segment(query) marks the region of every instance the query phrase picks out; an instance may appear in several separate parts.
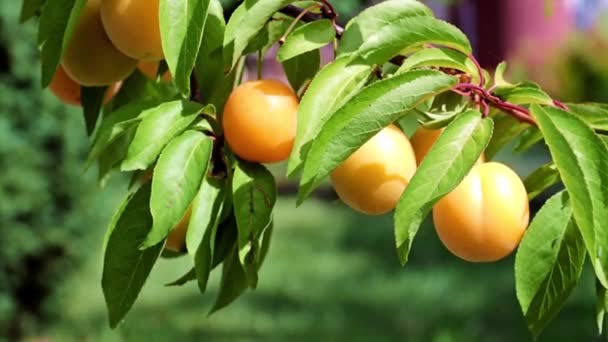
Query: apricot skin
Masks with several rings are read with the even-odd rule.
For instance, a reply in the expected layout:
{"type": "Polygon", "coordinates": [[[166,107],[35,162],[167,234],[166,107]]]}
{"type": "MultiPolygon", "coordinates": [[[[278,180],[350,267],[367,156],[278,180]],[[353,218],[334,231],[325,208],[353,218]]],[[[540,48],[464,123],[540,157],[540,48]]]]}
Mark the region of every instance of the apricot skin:
{"type": "Polygon", "coordinates": [[[151,61],[159,61],[164,59],[161,40],[159,17],[159,0],[102,0],[101,9],[101,15],[104,27],[112,43],[122,52],[129,57],[140,60],[151,61]]]}
{"type": "Polygon", "coordinates": [[[458,187],[437,203],[433,209],[433,219],[438,236],[448,250],[457,256],[467,261],[476,262],[490,262],[499,260],[509,255],[518,245],[529,223],[529,206],[526,190],[521,180],[515,172],[503,164],[492,162],[476,165],[458,187]]]}
{"type": "MultiPolygon", "coordinates": [[[[138,70],[143,74],[149,79],[155,81],[157,78],[157,74],[159,66],[159,62],[140,61],[137,66],[138,70]]],[[[164,82],[168,82],[172,81],[172,77],[169,71],[167,70],[160,79],[164,82]]]]}
{"type": "Polygon", "coordinates": [[[86,86],[101,86],[113,84],[126,78],[135,68],[137,61],[128,57],[116,49],[109,40],[102,25],[100,15],[100,0],[88,0],[83,10],[69,42],[64,52],[62,64],[68,76],[79,84],[86,86]]]}
{"type": "Polygon", "coordinates": [[[165,245],[165,249],[171,251],[180,253],[185,251],[186,245],[185,241],[188,227],[191,215],[192,209],[193,208],[189,207],[185,214],[180,220],[173,228],[167,237],[165,245]]]}
{"type": "MultiPolygon", "coordinates": [[[[433,130],[422,127],[419,127],[414,134],[411,139],[411,143],[414,149],[416,156],[417,165],[421,165],[420,164],[430,150],[433,145],[442,133],[443,129],[437,129],[433,130]]],[[[477,163],[481,163],[485,162],[485,156],[486,155],[482,154],[479,159],[477,163]]]]}
{"type": "Polygon", "coordinates": [[[330,175],[331,182],[339,197],[350,207],[360,212],[371,215],[378,215],[386,213],[395,208],[402,194],[416,170],[416,162],[413,149],[404,133],[396,126],[390,125],[379,132],[356,151],[333,171],[330,175]]]}
{"type": "MultiPolygon", "coordinates": [[[[81,106],[81,86],[70,78],[65,72],[62,66],[59,66],[49,86],[49,88],[54,95],[65,104],[77,106],[81,106]]],[[[104,104],[108,103],[119,90],[121,86],[122,82],[118,82],[108,87],[104,100],[104,104]]]]}
{"type": "Polygon", "coordinates": [[[286,85],[276,80],[261,80],[244,82],[232,92],[225,106],[222,118],[224,132],[227,143],[235,154],[243,159],[254,162],[267,163],[273,163],[286,160],[291,153],[296,133],[297,121],[298,99],[294,92],[286,85]]]}

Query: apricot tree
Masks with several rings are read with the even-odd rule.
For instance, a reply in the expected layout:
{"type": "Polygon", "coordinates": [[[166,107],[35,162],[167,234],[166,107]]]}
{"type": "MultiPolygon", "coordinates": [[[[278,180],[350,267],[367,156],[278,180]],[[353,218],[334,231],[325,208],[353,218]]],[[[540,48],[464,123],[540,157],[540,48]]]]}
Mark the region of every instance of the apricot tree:
{"type": "Polygon", "coordinates": [[[299,179],[298,203],[302,203],[328,176],[345,204],[370,215],[394,210],[395,245],[399,261],[405,265],[422,221],[432,213],[440,239],[455,255],[470,261],[493,261],[504,257],[518,247],[514,265],[517,295],[525,319],[535,337],[553,319],[577,284],[587,256],[597,276],[597,320],[600,331],[604,324],[608,265],[608,105],[594,103],[565,104],[553,99],[534,82],[510,83],[504,79],[506,64],[498,65],[491,74],[477,63],[469,40],[458,28],[434,17],[430,9],[416,0],[388,0],[364,10],[343,28],[336,23],[337,14],[329,0],[309,1],[271,0],[246,0],[226,19],[219,0],[114,1],[110,0],[23,0],[22,20],[38,17],[42,86],[49,86],[61,63],[67,75],[80,85],[84,119],[92,143],[86,167],[98,164],[101,182],[114,170],[132,174],[130,193],[111,221],[104,246],[103,288],[112,328],[119,324],[131,308],[158,258],[175,252],[192,260],[192,270],[170,285],[195,281],[204,294],[211,272],[221,265],[220,290],[212,312],[228,305],[248,289],[256,289],[259,271],[269,247],[274,226],[272,211],[277,197],[275,178],[262,163],[287,160],[287,175],[299,179]],[[513,140],[521,151],[541,142],[548,146],[552,159],[523,181],[506,166],[490,161],[513,140]],[[280,45],[277,56],[291,87],[272,80],[242,80],[245,57],[256,53],[260,60],[274,44],[280,45]],[[436,130],[412,146],[397,124],[405,117],[416,117],[423,129],[436,130]],[[528,201],[560,182],[565,189],[551,198],[529,223],[528,201]],[[320,68],[320,49],[328,44],[334,47],[334,60],[320,68]],[[121,80],[122,86],[110,103],[103,104],[106,87],[121,80]],[[171,79],[153,78],[170,72],[171,79]],[[135,65],[149,63],[140,73],[135,65]]]}

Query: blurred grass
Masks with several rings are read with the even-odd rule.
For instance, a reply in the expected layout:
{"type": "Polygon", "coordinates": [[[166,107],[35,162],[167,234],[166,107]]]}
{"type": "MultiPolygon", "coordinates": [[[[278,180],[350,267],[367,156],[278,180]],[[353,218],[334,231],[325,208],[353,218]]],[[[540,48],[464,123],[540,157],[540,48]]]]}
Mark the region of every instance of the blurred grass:
{"type": "MultiPolygon", "coordinates": [[[[83,270],[69,280],[59,294],[64,309],[60,322],[43,334],[55,341],[165,341],[169,340],[250,341],[318,340],[325,341],[501,341],[530,340],[516,301],[512,268],[513,256],[496,264],[471,264],[463,262],[450,255],[440,244],[431,225],[424,226],[416,242],[410,264],[401,269],[394,253],[391,216],[368,217],[357,214],[337,203],[329,204],[312,200],[295,210],[294,200],[282,198],[276,210],[276,229],[269,256],[263,268],[258,289],[249,293],[225,310],[207,317],[216,293],[217,273],[209,293],[201,296],[193,283],[179,288],[166,288],[162,285],[187,271],[189,264],[187,257],[170,261],[164,259],[158,264],[126,321],[115,331],[109,331],[99,281],[101,270],[100,250],[95,250],[83,270]]],[[[550,326],[543,340],[550,341],[593,340],[594,330],[593,278],[586,271],[581,285],[558,320],[550,326]]],[[[104,232],[96,231],[100,247],[104,232]]]]}

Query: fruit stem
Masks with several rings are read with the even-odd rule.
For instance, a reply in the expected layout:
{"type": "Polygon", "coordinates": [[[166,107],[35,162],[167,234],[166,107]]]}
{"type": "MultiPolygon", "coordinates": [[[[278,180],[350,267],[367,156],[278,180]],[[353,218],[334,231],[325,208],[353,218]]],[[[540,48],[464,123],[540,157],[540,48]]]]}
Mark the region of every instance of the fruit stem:
{"type": "MultiPolygon", "coordinates": [[[[311,11],[316,8],[321,8],[321,5],[317,4],[315,4],[303,9],[297,8],[302,11],[296,16],[295,17],[293,21],[282,36],[280,38],[278,42],[282,46],[285,42],[286,37],[292,32],[299,21],[301,20],[306,23],[306,21],[302,20],[311,11]]],[[[314,19],[317,20],[319,19],[314,19]]]]}
{"type": "Polygon", "coordinates": [[[457,93],[464,96],[472,97],[476,103],[478,103],[484,108],[484,116],[489,115],[489,105],[493,105],[493,106],[523,122],[535,126],[537,125],[530,113],[529,110],[523,107],[507,102],[492,94],[482,87],[471,83],[459,83],[452,89],[457,93]]]}
{"type": "Polygon", "coordinates": [[[479,62],[472,53],[468,55],[468,57],[474,64],[476,68],[479,75],[479,86],[483,87],[485,83],[485,79],[484,76],[483,71],[479,62]]]}

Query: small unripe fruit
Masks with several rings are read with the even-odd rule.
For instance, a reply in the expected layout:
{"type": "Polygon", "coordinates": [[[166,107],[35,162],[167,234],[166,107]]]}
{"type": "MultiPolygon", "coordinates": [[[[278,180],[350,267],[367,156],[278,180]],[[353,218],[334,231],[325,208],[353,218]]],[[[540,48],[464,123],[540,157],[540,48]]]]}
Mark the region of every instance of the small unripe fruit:
{"type": "MultiPolygon", "coordinates": [[[[81,86],[70,78],[65,72],[62,66],[59,66],[49,86],[49,88],[54,95],[64,103],[77,106],[81,106],[81,86]]],[[[104,104],[110,101],[119,90],[122,83],[118,82],[108,87],[104,99],[104,104]]]]}
{"type": "MultiPolygon", "coordinates": [[[[140,72],[146,76],[149,79],[154,81],[157,80],[158,69],[159,67],[159,62],[140,61],[137,66],[140,72]]],[[[161,80],[165,82],[170,82],[173,78],[168,70],[162,75],[161,80]]]]}
{"type": "MultiPolygon", "coordinates": [[[[423,127],[419,127],[414,134],[411,139],[411,143],[413,147],[416,154],[416,159],[418,166],[420,164],[432,147],[435,142],[439,137],[443,131],[443,129],[428,129],[423,127]]],[[[477,163],[481,163],[485,162],[485,156],[483,153],[479,158],[477,163]]]]}
{"type": "Polygon", "coordinates": [[[416,163],[414,153],[409,141],[403,132],[396,126],[390,125],[379,132],[350,156],[331,173],[330,178],[334,188],[341,199],[350,207],[365,214],[376,215],[383,214],[395,208],[402,194],[416,170],[416,163]]]}
{"type": "Polygon", "coordinates": [[[100,13],[100,0],[88,0],[80,16],[79,21],[74,30],[71,38],[64,52],[62,64],[69,77],[78,83],[85,86],[103,86],[113,84],[126,78],[135,68],[137,61],[125,55],[115,48],[108,38],[101,22],[100,13]]]}
{"type": "Polygon", "coordinates": [[[165,249],[175,252],[184,252],[186,248],[186,236],[189,223],[192,211],[192,207],[190,206],[184,215],[177,224],[173,227],[171,231],[167,237],[165,245],[165,249]]]}
{"type": "Polygon", "coordinates": [[[529,222],[529,205],[526,190],[521,180],[515,172],[503,164],[492,162],[475,166],[458,187],[438,202],[433,209],[433,219],[438,236],[448,250],[462,259],[473,262],[488,262],[500,260],[510,254],[518,245],[529,222]]]}
{"type": "Polygon", "coordinates": [[[161,38],[159,16],[159,0],[102,0],[101,9],[101,15],[104,27],[112,43],[122,52],[129,57],[140,60],[153,61],[158,61],[164,59],[161,38]]]}
{"type": "Polygon", "coordinates": [[[297,120],[297,113],[299,102],[295,93],[287,85],[275,80],[260,80],[246,82],[237,87],[230,95],[225,106],[222,118],[223,127],[226,140],[233,152],[241,158],[252,162],[271,163],[287,160],[291,152],[296,134],[297,120]]]}

